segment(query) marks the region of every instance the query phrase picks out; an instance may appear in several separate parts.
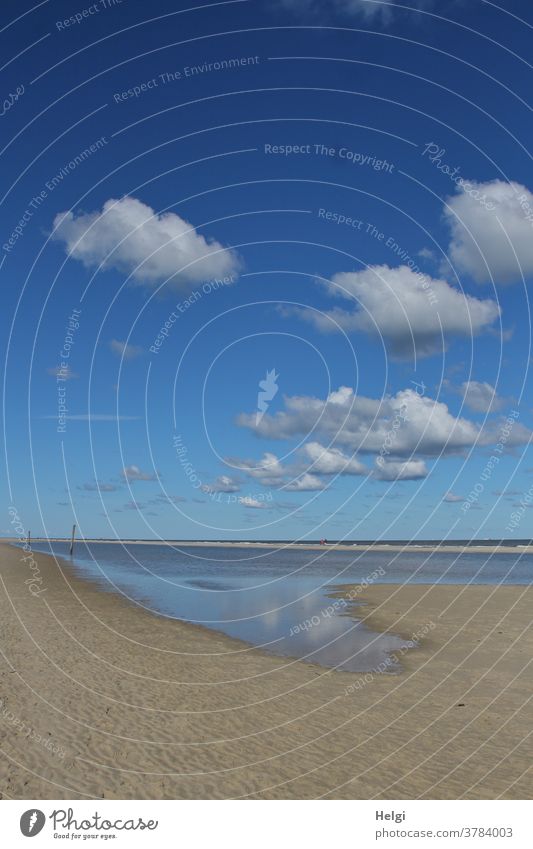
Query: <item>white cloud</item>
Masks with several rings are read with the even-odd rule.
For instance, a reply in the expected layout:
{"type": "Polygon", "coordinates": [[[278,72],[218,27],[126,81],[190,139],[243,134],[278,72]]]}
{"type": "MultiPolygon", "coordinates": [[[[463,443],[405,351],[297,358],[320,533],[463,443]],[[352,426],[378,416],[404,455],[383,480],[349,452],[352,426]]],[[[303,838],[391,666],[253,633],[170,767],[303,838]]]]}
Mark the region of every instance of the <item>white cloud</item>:
{"type": "MultiPolygon", "coordinates": [[[[376,399],[355,395],[352,388],[341,387],[325,399],[303,396],[289,396],[284,398],[285,408],[274,415],[266,414],[257,425],[254,413],[241,413],[237,419],[238,425],[248,428],[260,436],[269,439],[285,439],[300,438],[313,431],[359,455],[365,453],[382,455],[385,448],[388,459],[411,458],[413,454],[428,457],[444,454],[460,454],[477,443],[481,445],[497,444],[501,438],[502,422],[492,422],[483,428],[463,417],[454,417],[445,403],[420,395],[412,389],[404,389],[392,396],[376,399]]],[[[529,443],[531,432],[521,424],[515,423],[507,440],[506,446],[529,443]]]]}
{"type": "Polygon", "coordinates": [[[337,308],[323,313],[313,310],[301,310],[300,315],[313,323],[323,332],[334,332],[337,324],[346,331],[361,331],[372,336],[382,337],[393,355],[399,358],[416,356],[423,357],[445,350],[452,336],[469,338],[489,329],[500,313],[498,305],[491,299],[482,300],[465,294],[449,285],[445,280],[432,278],[415,271],[404,265],[394,268],[384,265],[371,267],[357,272],[345,272],[334,275],[327,287],[329,294],[352,301],[352,309],[337,308]]]}
{"type": "Polygon", "coordinates": [[[486,423],[483,428],[483,444],[488,445],[496,445],[500,443],[506,452],[511,452],[514,447],[529,444],[533,436],[533,433],[524,425],[517,421],[511,416],[507,417],[501,416],[497,419],[486,423]]]}
{"type": "Polygon", "coordinates": [[[149,206],[134,197],[125,197],[119,200],[110,199],[105,203],[101,212],[81,213],[76,216],[72,212],[60,213],[55,217],[53,238],[65,242],[68,253],[89,268],[101,265],[103,269],[114,268],[131,276],[135,282],[153,286],[167,280],[173,288],[182,289],[205,280],[230,276],[237,273],[240,264],[236,254],[216,241],[207,239],[188,222],[173,212],[158,214],[149,206]]]}
{"type": "Polygon", "coordinates": [[[495,283],[509,283],[533,273],[533,194],[524,186],[518,183],[494,180],[483,183],[465,183],[464,188],[458,187],[458,193],[447,200],[448,206],[444,208],[445,218],[451,230],[452,236],[448,251],[449,259],[459,271],[468,273],[479,282],[490,281],[492,276],[495,283]]]}
{"type": "Polygon", "coordinates": [[[226,462],[233,467],[239,468],[263,486],[288,491],[320,491],[326,486],[319,476],[339,474],[348,475],[365,475],[370,472],[360,461],[345,454],[338,448],[327,448],[316,441],[305,444],[293,462],[284,466],[275,454],[267,451],[259,461],[227,458],[226,462]]]}
{"type": "Polygon", "coordinates": [[[283,486],[283,489],[287,491],[299,492],[308,491],[319,491],[324,489],[325,485],[321,479],[315,475],[309,473],[305,473],[298,478],[283,486]]]}
{"type": "MultiPolygon", "coordinates": [[[[298,13],[318,12],[323,13],[335,13],[351,17],[362,17],[368,20],[379,19],[386,23],[393,18],[395,0],[386,0],[382,3],[378,0],[281,0],[283,7],[298,13]]],[[[415,0],[411,5],[415,8],[431,8],[435,0],[415,0]]]]}
{"type": "MultiPolygon", "coordinates": [[[[231,458],[226,459],[227,464],[232,467],[244,471],[251,477],[257,480],[265,486],[278,486],[281,484],[286,471],[276,455],[270,452],[265,452],[262,458],[257,461],[245,459],[231,458]]],[[[257,416],[254,414],[254,421],[257,421],[257,416]]]]}
{"type": "Polygon", "coordinates": [[[506,404],[505,399],[500,398],[497,394],[495,388],[486,382],[470,381],[466,381],[461,384],[460,392],[464,399],[466,405],[473,411],[482,413],[495,412],[501,409],[506,404]]]}
{"type": "Polygon", "coordinates": [[[250,496],[243,496],[238,499],[238,502],[242,505],[248,508],[255,509],[265,509],[266,506],[264,502],[257,500],[250,496]]]}
{"type": "Polygon", "coordinates": [[[47,369],[47,373],[52,376],[63,381],[67,381],[69,380],[78,378],[80,376],[78,374],[72,371],[70,365],[64,367],[58,366],[47,369]]]}
{"type": "Polygon", "coordinates": [[[139,346],[132,345],[125,342],[114,339],[110,340],[110,347],[113,353],[114,353],[119,357],[125,360],[131,360],[139,356],[143,353],[143,349],[139,346]]]}
{"type": "Polygon", "coordinates": [[[210,484],[206,484],[201,487],[202,491],[209,493],[230,493],[240,491],[240,486],[238,482],[232,478],[226,475],[222,475],[217,477],[214,482],[210,484]]]}
{"type": "Polygon", "coordinates": [[[424,461],[420,460],[397,461],[385,460],[379,456],[376,461],[376,469],[373,476],[384,481],[405,480],[415,480],[427,477],[429,472],[424,461]]]}
{"type": "Polygon", "coordinates": [[[122,477],[126,480],[131,482],[136,481],[153,481],[158,479],[157,474],[153,473],[143,472],[137,465],[131,465],[123,468],[122,477]]]}
{"type": "Polygon", "coordinates": [[[463,502],[465,499],[461,496],[455,494],[451,492],[447,492],[444,496],[442,500],[445,502],[450,503],[456,503],[463,502]]]}
{"type": "Polygon", "coordinates": [[[326,474],[363,475],[368,474],[368,470],[363,463],[359,461],[354,457],[350,457],[343,453],[340,449],[334,448],[327,448],[317,442],[309,442],[302,448],[302,453],[306,455],[311,462],[311,471],[316,474],[326,474]]]}

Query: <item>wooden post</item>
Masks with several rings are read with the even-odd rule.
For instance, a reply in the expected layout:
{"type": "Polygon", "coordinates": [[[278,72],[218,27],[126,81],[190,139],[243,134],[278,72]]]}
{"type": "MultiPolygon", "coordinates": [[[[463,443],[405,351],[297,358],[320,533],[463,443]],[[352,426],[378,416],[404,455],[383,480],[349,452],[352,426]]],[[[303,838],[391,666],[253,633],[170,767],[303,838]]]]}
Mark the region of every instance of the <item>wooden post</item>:
{"type": "Polygon", "coordinates": [[[74,542],[75,536],[76,526],[74,523],[72,530],[72,534],[70,548],[70,556],[72,556],[74,547],[74,542]]]}

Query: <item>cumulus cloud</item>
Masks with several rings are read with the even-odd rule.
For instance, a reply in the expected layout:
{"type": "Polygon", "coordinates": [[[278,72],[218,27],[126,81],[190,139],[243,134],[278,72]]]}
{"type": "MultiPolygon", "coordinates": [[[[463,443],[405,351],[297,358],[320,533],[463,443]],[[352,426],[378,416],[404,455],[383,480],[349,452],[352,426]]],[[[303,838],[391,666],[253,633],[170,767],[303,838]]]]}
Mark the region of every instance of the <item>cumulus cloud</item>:
{"type": "Polygon", "coordinates": [[[311,471],[317,474],[326,474],[363,475],[368,473],[368,468],[354,457],[350,457],[345,454],[339,449],[331,447],[327,448],[317,442],[310,442],[303,447],[302,452],[311,462],[311,471]]]}
{"type": "Polygon", "coordinates": [[[469,273],[477,282],[487,282],[493,279],[495,283],[510,283],[533,273],[533,194],[524,186],[518,183],[495,180],[482,183],[470,182],[458,187],[457,194],[448,199],[444,212],[445,218],[451,230],[451,239],[448,251],[449,259],[459,271],[469,273]]]}
{"type": "MultiPolygon", "coordinates": [[[[284,400],[285,408],[274,415],[266,414],[257,425],[255,413],[241,413],[236,422],[265,438],[282,440],[302,437],[313,430],[339,445],[348,448],[351,454],[385,454],[390,459],[411,458],[413,454],[429,457],[445,454],[460,454],[476,444],[485,445],[497,444],[501,438],[502,422],[494,422],[482,428],[464,417],[454,417],[446,404],[410,389],[401,390],[394,395],[378,399],[355,395],[351,387],[341,387],[324,399],[307,396],[287,396],[284,400]]],[[[531,431],[515,422],[507,438],[507,446],[529,443],[531,431]]]]}
{"type": "Polygon", "coordinates": [[[137,465],[131,465],[126,467],[122,471],[122,477],[129,482],[138,481],[154,481],[158,479],[157,474],[153,473],[143,472],[137,465]]]}
{"type": "Polygon", "coordinates": [[[325,485],[319,476],[346,475],[365,475],[369,473],[369,469],[355,457],[351,457],[335,447],[326,447],[313,440],[301,448],[291,463],[283,465],[275,454],[267,451],[259,461],[227,458],[228,464],[241,470],[263,486],[290,491],[311,491],[323,489],[325,485]]]}
{"type": "MultiPolygon", "coordinates": [[[[226,460],[227,464],[232,467],[244,471],[251,477],[257,480],[262,484],[266,486],[279,486],[282,482],[286,471],[279,459],[276,455],[270,452],[265,452],[260,460],[256,461],[248,459],[228,458],[226,460]]],[[[257,423],[257,415],[253,418],[257,423]]]]}
{"type": "Polygon", "coordinates": [[[266,506],[264,502],[258,500],[250,496],[243,496],[238,499],[239,504],[252,509],[265,509],[266,506]]]}
{"type": "Polygon", "coordinates": [[[466,381],[461,384],[460,392],[467,406],[473,411],[482,413],[495,412],[501,409],[506,403],[505,399],[499,397],[496,392],[495,388],[486,382],[470,381],[466,381]]]}
{"type": "Polygon", "coordinates": [[[309,473],[305,473],[298,478],[287,483],[283,488],[287,491],[299,492],[308,491],[319,491],[325,488],[324,482],[317,476],[309,473]]]}
{"type": "Polygon", "coordinates": [[[65,381],[78,378],[79,376],[77,373],[73,372],[69,365],[64,366],[66,367],[59,366],[48,368],[47,371],[48,374],[60,380],[65,381]]]}
{"type": "Polygon", "coordinates": [[[379,456],[376,461],[376,469],[373,474],[375,478],[386,481],[424,479],[428,474],[428,470],[423,460],[414,460],[400,461],[386,460],[379,456]]]}
{"type": "Polygon", "coordinates": [[[120,340],[112,339],[110,342],[110,349],[119,357],[125,360],[130,360],[134,359],[142,354],[143,350],[140,346],[132,345],[120,340]]]}
{"type": "Polygon", "coordinates": [[[489,445],[501,445],[503,450],[510,452],[516,447],[523,445],[529,444],[533,436],[532,431],[512,417],[501,416],[485,424],[482,431],[484,444],[489,445]]]}
{"type": "Polygon", "coordinates": [[[54,221],[54,239],[64,242],[68,253],[89,268],[100,266],[104,269],[114,268],[131,276],[135,282],[151,286],[167,281],[174,289],[183,289],[203,281],[237,274],[239,263],[236,254],[216,241],[203,236],[188,222],[173,212],[157,213],[149,206],[134,197],[125,197],[119,200],[111,199],[104,204],[101,212],[81,213],[64,212],[57,215],[54,221]]]}
{"type": "Polygon", "coordinates": [[[458,495],[455,494],[451,492],[447,492],[444,496],[442,500],[445,502],[450,503],[457,503],[462,502],[465,500],[462,496],[458,495]]]}
{"type": "Polygon", "coordinates": [[[229,476],[225,475],[221,476],[217,477],[213,483],[202,485],[201,490],[207,493],[230,493],[240,491],[240,484],[235,480],[229,476]]]}
{"type": "Polygon", "coordinates": [[[335,308],[329,311],[301,310],[300,315],[326,333],[336,331],[338,325],[346,331],[356,330],[384,339],[392,355],[401,359],[414,356],[425,357],[446,349],[452,336],[469,338],[489,329],[500,314],[499,306],[491,299],[479,299],[463,293],[441,279],[433,279],[404,265],[394,268],[383,265],[370,267],[358,272],[337,273],[327,285],[328,294],[349,300],[353,305],[351,309],[335,308]]]}

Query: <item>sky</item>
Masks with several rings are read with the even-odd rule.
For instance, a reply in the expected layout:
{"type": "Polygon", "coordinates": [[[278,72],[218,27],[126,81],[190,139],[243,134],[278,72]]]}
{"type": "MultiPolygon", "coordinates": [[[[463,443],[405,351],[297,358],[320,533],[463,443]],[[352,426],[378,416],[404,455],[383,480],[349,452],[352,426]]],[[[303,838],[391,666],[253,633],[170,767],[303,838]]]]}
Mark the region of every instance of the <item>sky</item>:
{"type": "Polygon", "coordinates": [[[533,497],[530,285],[533,278],[533,177],[528,149],[532,133],[530,44],[533,16],[528,0],[420,0],[406,4],[373,0],[231,0],[215,3],[123,0],[7,2],[2,5],[0,37],[3,41],[1,292],[0,339],[3,356],[3,449],[0,462],[1,535],[68,536],[74,522],[84,537],[200,539],[341,539],[530,538],[533,497]]]}

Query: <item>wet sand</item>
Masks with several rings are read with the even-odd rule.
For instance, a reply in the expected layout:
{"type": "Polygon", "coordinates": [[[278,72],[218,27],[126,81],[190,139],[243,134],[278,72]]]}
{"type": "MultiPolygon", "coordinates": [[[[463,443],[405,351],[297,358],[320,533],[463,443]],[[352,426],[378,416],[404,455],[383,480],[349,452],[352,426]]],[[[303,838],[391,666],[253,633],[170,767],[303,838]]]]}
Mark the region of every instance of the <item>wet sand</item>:
{"type": "Polygon", "coordinates": [[[218,633],[150,613],[81,579],[69,565],[39,553],[24,561],[22,552],[4,544],[0,545],[0,700],[0,791],[5,798],[308,798],[453,799],[531,798],[533,745],[531,587],[373,585],[357,595],[357,615],[373,629],[419,639],[419,647],[400,656],[401,674],[354,674],[330,670],[297,660],[270,656],[218,633]]]}

